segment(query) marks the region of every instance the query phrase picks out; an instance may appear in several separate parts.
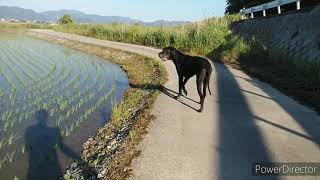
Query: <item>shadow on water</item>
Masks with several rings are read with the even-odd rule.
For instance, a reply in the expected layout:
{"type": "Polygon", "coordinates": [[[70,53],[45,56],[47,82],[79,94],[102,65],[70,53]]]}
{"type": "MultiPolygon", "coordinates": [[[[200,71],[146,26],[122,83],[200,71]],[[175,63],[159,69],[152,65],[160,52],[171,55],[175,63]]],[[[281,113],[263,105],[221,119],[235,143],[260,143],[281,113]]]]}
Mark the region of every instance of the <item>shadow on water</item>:
{"type": "Polygon", "coordinates": [[[27,180],[45,180],[43,179],[51,180],[49,179],[55,180],[62,175],[62,171],[59,164],[58,157],[58,149],[62,152],[67,156],[75,160],[79,160],[81,159],[78,154],[74,153],[71,149],[64,144],[61,134],[60,129],[56,127],[48,127],[48,112],[45,110],[38,110],[35,115],[38,124],[31,126],[26,129],[25,138],[25,143],[26,151],[28,154],[28,167],[27,180]]]}
{"type": "MultiPolygon", "coordinates": [[[[218,114],[218,120],[219,154],[218,158],[219,178],[220,180],[241,179],[256,179],[258,178],[252,175],[252,166],[254,163],[261,162],[267,163],[273,161],[269,153],[261,133],[255,123],[254,117],[248,105],[248,103],[244,97],[236,80],[232,73],[222,64],[215,63],[216,68],[217,92],[219,101],[218,114]]],[[[279,179],[276,177],[268,177],[268,179],[279,179]]]]}
{"type": "MultiPolygon", "coordinates": [[[[186,103],[181,100],[176,98],[178,94],[177,92],[167,88],[161,85],[157,84],[134,84],[130,83],[130,87],[145,90],[158,90],[162,93],[173,99],[187,107],[193,110],[198,112],[198,109],[195,108],[186,103]]],[[[182,97],[191,101],[195,103],[199,104],[199,101],[194,100],[184,95],[180,97],[182,97]]]]}

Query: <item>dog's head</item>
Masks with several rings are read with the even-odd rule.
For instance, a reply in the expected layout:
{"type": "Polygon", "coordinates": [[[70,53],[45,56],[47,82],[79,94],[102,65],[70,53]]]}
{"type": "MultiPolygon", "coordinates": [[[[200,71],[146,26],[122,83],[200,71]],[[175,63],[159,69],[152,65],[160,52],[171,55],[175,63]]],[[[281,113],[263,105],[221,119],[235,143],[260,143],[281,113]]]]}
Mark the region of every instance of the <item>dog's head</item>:
{"type": "Polygon", "coordinates": [[[174,47],[167,47],[163,49],[163,51],[158,54],[159,56],[163,61],[168,60],[173,60],[173,56],[176,50],[174,47]]]}

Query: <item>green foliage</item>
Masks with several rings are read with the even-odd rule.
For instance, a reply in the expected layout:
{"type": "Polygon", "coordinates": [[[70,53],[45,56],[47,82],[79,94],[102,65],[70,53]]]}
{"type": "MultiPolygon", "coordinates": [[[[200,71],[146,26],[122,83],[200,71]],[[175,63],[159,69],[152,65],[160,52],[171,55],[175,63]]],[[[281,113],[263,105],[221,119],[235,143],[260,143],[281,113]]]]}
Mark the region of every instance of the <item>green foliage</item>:
{"type": "Polygon", "coordinates": [[[26,29],[52,29],[53,27],[52,25],[46,24],[38,24],[22,23],[0,23],[0,31],[18,32],[23,30],[26,29]]]}
{"type": "Polygon", "coordinates": [[[238,63],[239,58],[244,54],[245,54],[250,50],[250,46],[242,37],[233,35],[229,35],[227,38],[226,43],[220,46],[213,54],[215,58],[216,59],[223,60],[221,61],[232,63],[238,63]]]}
{"type": "Polygon", "coordinates": [[[73,22],[71,15],[66,14],[60,18],[58,22],[60,24],[72,24],[73,22]]]}
{"type": "Polygon", "coordinates": [[[186,24],[184,25],[172,27],[155,27],[139,25],[128,25],[115,23],[110,25],[62,25],[54,27],[55,30],[69,33],[73,33],[90,37],[115,41],[150,46],[161,48],[168,46],[173,46],[184,51],[205,55],[225,42],[225,38],[229,33],[229,25],[233,22],[240,20],[240,16],[233,15],[220,18],[212,18],[199,22],[186,24]]]}

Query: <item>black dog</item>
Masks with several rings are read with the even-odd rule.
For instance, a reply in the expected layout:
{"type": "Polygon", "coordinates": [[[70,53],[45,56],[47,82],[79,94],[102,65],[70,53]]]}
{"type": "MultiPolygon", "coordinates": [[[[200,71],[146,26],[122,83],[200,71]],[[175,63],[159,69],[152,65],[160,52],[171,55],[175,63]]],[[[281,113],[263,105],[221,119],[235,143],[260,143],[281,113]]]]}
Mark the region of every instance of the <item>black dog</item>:
{"type": "Polygon", "coordinates": [[[185,88],[185,85],[189,79],[195,75],[196,75],[197,79],[197,87],[198,93],[200,97],[200,102],[201,106],[199,110],[199,112],[203,112],[203,106],[206,95],[206,90],[208,86],[208,89],[211,96],[211,93],[209,85],[210,77],[212,73],[212,67],[208,60],[204,58],[201,57],[185,55],[173,47],[168,47],[163,49],[163,51],[159,53],[159,57],[163,60],[167,59],[173,61],[176,67],[177,72],[179,77],[179,93],[177,97],[176,96],[177,100],[182,94],[182,89],[187,96],[187,92],[185,88]],[[203,84],[203,88],[201,92],[201,87],[203,84]]]}

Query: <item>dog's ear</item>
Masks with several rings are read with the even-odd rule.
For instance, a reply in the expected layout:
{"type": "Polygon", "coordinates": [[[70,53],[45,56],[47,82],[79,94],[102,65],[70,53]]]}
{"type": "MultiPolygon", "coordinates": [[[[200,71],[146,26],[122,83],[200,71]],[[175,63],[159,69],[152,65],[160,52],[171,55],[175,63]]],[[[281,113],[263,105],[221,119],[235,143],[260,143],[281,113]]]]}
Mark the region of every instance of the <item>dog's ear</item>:
{"type": "Polygon", "coordinates": [[[173,58],[175,58],[172,56],[175,56],[176,52],[177,51],[175,47],[170,47],[170,52],[169,50],[170,54],[170,57],[173,58]]]}
{"type": "Polygon", "coordinates": [[[169,55],[170,59],[173,59],[174,51],[175,53],[175,48],[174,47],[170,47],[169,51],[169,55]]]}
{"type": "Polygon", "coordinates": [[[170,47],[168,48],[172,51],[175,51],[177,49],[174,47],[170,47]]]}

